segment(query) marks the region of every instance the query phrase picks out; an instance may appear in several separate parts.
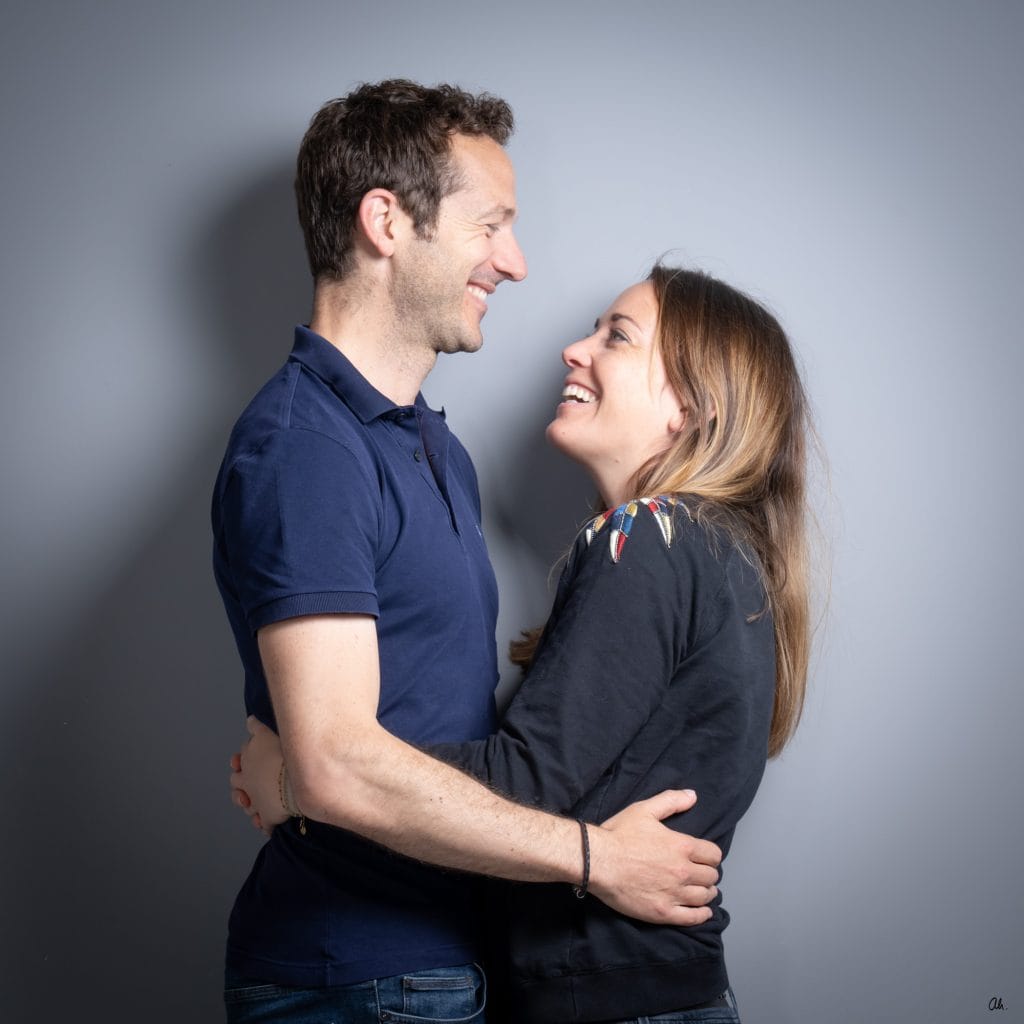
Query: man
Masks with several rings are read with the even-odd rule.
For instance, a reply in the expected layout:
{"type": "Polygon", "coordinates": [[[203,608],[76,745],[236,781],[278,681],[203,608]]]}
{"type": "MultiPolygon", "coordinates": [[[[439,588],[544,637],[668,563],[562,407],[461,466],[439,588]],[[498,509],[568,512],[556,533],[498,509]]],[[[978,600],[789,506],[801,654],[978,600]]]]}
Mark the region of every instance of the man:
{"type": "Polygon", "coordinates": [[[693,794],[669,793],[626,810],[611,827],[588,827],[514,804],[412,745],[482,738],[494,729],[496,587],[482,538],[476,476],[463,448],[418,393],[439,352],[477,350],[488,297],[501,282],[522,280],[527,268],[512,230],[516,211],[514,174],[503,147],[512,130],[512,114],[503,100],[393,80],[360,88],[317,113],[300,149],[295,192],[315,286],[310,328],[297,328],[292,357],[246,409],[232,435],[214,495],[215,571],[246,671],[246,708],[279,731],[301,819],[278,829],[262,850],[232,912],[227,957],[229,1020],[300,1019],[312,1006],[354,1022],[390,1013],[460,1019],[475,1015],[482,999],[474,921],[474,885],[463,875],[439,871],[421,862],[522,881],[582,883],[615,909],[649,920],[691,924],[706,919],[717,876],[718,848],[667,830],[658,820],[691,806],[693,794]]]}

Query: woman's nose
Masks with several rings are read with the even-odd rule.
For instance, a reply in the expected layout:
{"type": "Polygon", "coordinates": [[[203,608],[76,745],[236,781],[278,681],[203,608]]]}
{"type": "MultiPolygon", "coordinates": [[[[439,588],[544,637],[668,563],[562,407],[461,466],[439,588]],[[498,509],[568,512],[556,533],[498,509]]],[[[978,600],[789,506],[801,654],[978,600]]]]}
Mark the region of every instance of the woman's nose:
{"type": "Polygon", "coordinates": [[[564,348],[562,352],[562,361],[569,368],[589,365],[590,361],[590,353],[588,345],[589,338],[585,338],[572,343],[564,348]]]}

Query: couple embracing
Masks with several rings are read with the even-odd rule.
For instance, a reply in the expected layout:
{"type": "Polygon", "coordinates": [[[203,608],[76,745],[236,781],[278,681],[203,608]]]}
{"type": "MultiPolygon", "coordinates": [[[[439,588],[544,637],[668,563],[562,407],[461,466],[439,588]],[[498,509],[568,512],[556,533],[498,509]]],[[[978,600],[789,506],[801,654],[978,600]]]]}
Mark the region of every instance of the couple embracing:
{"type": "Polygon", "coordinates": [[[297,328],[290,358],[244,411],[231,436],[214,495],[215,571],[245,671],[245,700],[253,738],[232,765],[235,799],[270,836],[235,902],[229,929],[225,996],[228,1021],[493,1021],[539,1022],[738,1021],[720,938],[728,920],[716,883],[736,825],[755,795],[767,758],[780,751],[797,725],[806,681],[809,629],[804,525],[805,397],[786,336],[771,314],[743,294],[701,272],[658,265],[596,318],[592,334],[564,348],[565,380],[547,440],[589,471],[602,504],[571,548],[546,626],[516,648],[527,674],[500,722],[495,714],[497,589],[482,535],[477,479],[467,452],[419,392],[439,353],[477,350],[488,298],[500,284],[523,279],[527,266],[514,234],[516,180],[504,147],[513,127],[509,105],[495,97],[396,80],[363,86],[317,112],[299,150],[295,193],[315,287],[311,323],[297,328]]]}

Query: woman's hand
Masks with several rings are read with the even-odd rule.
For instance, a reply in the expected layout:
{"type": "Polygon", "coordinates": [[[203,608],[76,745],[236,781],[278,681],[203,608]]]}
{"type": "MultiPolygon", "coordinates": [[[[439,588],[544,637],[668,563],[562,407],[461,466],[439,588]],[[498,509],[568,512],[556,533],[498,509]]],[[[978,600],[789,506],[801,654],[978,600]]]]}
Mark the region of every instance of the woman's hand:
{"type": "Polygon", "coordinates": [[[233,755],[230,762],[232,773],[229,778],[233,802],[248,814],[253,825],[269,836],[274,828],[288,819],[290,815],[282,802],[281,781],[283,757],[278,735],[251,715],[246,722],[251,737],[240,752],[233,755]]]}

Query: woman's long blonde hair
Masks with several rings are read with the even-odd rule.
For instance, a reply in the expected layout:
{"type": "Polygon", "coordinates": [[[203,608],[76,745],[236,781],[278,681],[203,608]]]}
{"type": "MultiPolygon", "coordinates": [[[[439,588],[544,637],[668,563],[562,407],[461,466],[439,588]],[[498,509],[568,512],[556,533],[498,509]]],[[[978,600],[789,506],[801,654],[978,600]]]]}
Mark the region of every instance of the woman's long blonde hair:
{"type": "Polygon", "coordinates": [[[763,578],[776,636],[776,690],[768,753],[773,757],[780,753],[798,725],[804,701],[810,646],[809,574],[807,540],[806,464],[810,424],[807,400],[788,339],[774,316],[747,296],[702,272],[657,265],[649,276],[659,307],[657,339],[668,380],[688,414],[687,424],[673,445],[642,468],[633,483],[637,494],[686,493],[699,499],[694,515],[717,524],[752,548],[763,578]]]}
{"type": "MultiPolygon", "coordinates": [[[[687,423],[671,447],[640,468],[631,487],[634,495],[684,494],[697,499],[686,504],[698,520],[720,527],[751,550],[763,579],[776,638],[776,692],[767,754],[778,756],[796,729],[804,703],[810,646],[809,572],[807,546],[806,461],[810,428],[808,404],[787,337],[774,316],[749,297],[702,272],[656,265],[649,275],[659,306],[657,342],[669,381],[687,414],[687,423]]],[[[540,634],[539,629],[512,643],[510,653],[513,663],[528,666],[540,634]]]]}

